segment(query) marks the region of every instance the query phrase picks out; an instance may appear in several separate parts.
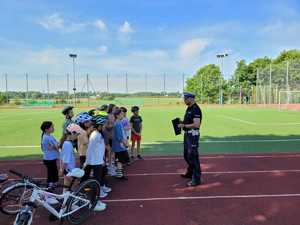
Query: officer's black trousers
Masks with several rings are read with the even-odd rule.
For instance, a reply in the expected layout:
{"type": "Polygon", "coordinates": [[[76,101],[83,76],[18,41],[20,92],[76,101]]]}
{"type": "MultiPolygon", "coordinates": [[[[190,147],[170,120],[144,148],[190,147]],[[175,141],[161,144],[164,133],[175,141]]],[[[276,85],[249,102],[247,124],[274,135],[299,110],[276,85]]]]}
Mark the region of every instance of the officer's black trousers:
{"type": "Polygon", "coordinates": [[[192,175],[192,181],[196,183],[202,182],[201,181],[201,169],[200,165],[198,149],[199,145],[199,135],[194,135],[190,133],[186,132],[185,131],[184,138],[184,158],[188,165],[187,172],[187,174],[192,175]]]}

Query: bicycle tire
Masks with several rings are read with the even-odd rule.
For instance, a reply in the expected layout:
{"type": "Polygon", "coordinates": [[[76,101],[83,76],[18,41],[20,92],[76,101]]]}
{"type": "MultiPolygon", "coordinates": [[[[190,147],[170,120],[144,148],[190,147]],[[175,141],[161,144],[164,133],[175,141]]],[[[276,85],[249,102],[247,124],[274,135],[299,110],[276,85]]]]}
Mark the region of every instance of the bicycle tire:
{"type": "Polygon", "coordinates": [[[31,213],[27,212],[21,212],[21,213],[17,215],[16,220],[14,223],[14,225],[30,225],[32,221],[31,219],[32,215],[31,213]]]}
{"type": "Polygon", "coordinates": [[[10,215],[15,215],[19,213],[23,206],[23,203],[27,201],[30,197],[32,192],[33,186],[23,183],[17,183],[3,190],[0,199],[0,211],[5,214],[10,215]]]}
{"type": "MultiPolygon", "coordinates": [[[[82,208],[67,216],[67,220],[72,224],[79,224],[86,220],[88,218],[95,207],[97,203],[100,192],[100,185],[96,180],[90,179],[89,179],[80,184],[80,185],[77,189],[73,194],[73,195],[81,197],[86,199],[90,201],[90,204],[85,207],[82,208]]],[[[73,206],[79,205],[80,207],[80,200],[74,198],[70,198],[67,203],[67,212],[71,212],[73,209],[74,211],[73,206]]]]}

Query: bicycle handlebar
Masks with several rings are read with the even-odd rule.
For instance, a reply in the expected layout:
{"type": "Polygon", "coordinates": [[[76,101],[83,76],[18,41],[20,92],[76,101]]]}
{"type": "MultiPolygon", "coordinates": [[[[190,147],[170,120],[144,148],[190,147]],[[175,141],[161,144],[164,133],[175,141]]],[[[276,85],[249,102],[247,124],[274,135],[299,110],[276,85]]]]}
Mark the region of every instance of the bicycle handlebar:
{"type": "Polygon", "coordinates": [[[40,187],[40,186],[44,186],[43,185],[41,182],[35,181],[30,177],[14,170],[9,170],[9,172],[19,177],[24,180],[25,179],[34,184],[40,187]]]}
{"type": "Polygon", "coordinates": [[[29,179],[29,177],[25,175],[23,175],[23,174],[13,170],[9,170],[9,172],[23,179],[29,179]]]}

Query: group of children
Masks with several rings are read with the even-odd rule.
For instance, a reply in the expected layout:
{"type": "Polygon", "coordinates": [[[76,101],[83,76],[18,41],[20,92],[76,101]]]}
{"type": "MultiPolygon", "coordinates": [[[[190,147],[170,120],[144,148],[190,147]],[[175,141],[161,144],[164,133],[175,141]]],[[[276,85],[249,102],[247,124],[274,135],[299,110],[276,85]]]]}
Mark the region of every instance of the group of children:
{"type": "MultiPolygon", "coordinates": [[[[112,189],[107,185],[106,175],[108,174],[122,180],[128,180],[124,172],[124,168],[129,165],[134,158],[143,159],[140,153],[140,149],[142,126],[142,119],[139,114],[139,106],[133,106],[131,110],[133,114],[130,119],[126,118],[127,110],[125,107],[118,107],[112,103],[108,105],[103,105],[99,108],[79,113],[73,120],[74,115],[72,106],[65,107],[62,112],[65,117],[63,128],[62,136],[59,142],[53,137],[54,127],[53,121],[44,121],[40,127],[42,131],[41,142],[41,148],[43,152],[43,162],[47,170],[47,182],[50,187],[54,187],[58,184],[59,176],[64,176],[64,186],[70,186],[72,179],[72,171],[81,171],[83,175],[80,182],[82,182],[92,177],[98,181],[101,187],[100,192],[100,198],[105,198],[112,189]],[[76,151],[78,152],[79,160],[79,165],[76,167],[76,151]],[[59,170],[57,165],[59,159],[59,170]],[[131,139],[131,147],[129,142],[131,139]]],[[[96,211],[101,211],[106,209],[106,204],[99,200],[95,208],[96,211]]]]}

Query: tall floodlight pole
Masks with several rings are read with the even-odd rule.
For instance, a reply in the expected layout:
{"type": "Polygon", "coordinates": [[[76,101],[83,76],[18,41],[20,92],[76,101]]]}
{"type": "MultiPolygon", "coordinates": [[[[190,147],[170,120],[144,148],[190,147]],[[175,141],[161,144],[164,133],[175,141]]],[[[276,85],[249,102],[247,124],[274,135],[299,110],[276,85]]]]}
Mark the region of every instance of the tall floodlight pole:
{"type": "Polygon", "coordinates": [[[76,106],[76,85],[75,70],[75,58],[77,58],[77,54],[69,54],[69,57],[71,57],[73,61],[73,83],[74,99],[74,106],[76,106]]]}
{"type": "MultiPolygon", "coordinates": [[[[222,79],[224,77],[223,64],[223,62],[224,58],[228,56],[228,54],[226,53],[222,54],[217,54],[216,57],[221,60],[221,77],[222,79]]],[[[220,78],[219,86],[220,88],[219,93],[220,91],[220,104],[223,104],[223,90],[221,80],[220,78]]]]}

